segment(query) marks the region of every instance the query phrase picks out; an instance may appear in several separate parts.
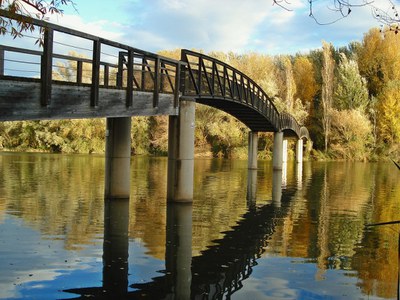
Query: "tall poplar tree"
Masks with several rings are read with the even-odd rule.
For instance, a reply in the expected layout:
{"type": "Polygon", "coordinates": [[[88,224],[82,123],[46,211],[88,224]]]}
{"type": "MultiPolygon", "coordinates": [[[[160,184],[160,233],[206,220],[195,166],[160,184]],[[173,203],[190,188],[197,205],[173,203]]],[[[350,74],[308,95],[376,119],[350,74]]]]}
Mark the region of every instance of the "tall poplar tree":
{"type": "Polygon", "coordinates": [[[323,60],[323,64],[321,72],[322,78],[322,125],[324,133],[324,140],[325,152],[327,152],[331,127],[331,112],[333,100],[334,74],[334,60],[332,55],[331,44],[324,41],[322,42],[323,60]]]}

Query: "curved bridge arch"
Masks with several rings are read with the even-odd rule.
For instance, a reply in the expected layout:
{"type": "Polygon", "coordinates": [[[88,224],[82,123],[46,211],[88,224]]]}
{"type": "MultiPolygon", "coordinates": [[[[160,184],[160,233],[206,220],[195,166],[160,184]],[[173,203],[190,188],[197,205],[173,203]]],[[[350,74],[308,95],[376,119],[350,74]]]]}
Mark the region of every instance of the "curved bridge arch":
{"type": "Polygon", "coordinates": [[[186,62],[186,67],[184,68],[182,92],[183,97],[195,98],[196,102],[220,109],[232,115],[241,121],[253,131],[262,131],[275,132],[280,130],[280,120],[279,113],[271,99],[261,88],[261,87],[246,75],[225,63],[206,55],[188,50],[182,50],[181,55],[181,61],[186,62]]]}
{"type": "Polygon", "coordinates": [[[184,49],[181,52],[181,59],[186,65],[183,69],[183,79],[181,90],[183,98],[192,98],[198,103],[204,104],[224,111],[232,115],[241,121],[254,132],[276,132],[283,131],[286,136],[309,139],[307,128],[300,126],[292,115],[285,113],[279,113],[272,100],[259,85],[246,75],[233,67],[219,60],[203,54],[184,49]]]}
{"type": "Polygon", "coordinates": [[[280,130],[283,131],[285,136],[290,137],[295,137],[299,139],[303,139],[310,140],[308,129],[304,126],[301,126],[293,116],[287,113],[281,113],[280,116],[280,130]]]}

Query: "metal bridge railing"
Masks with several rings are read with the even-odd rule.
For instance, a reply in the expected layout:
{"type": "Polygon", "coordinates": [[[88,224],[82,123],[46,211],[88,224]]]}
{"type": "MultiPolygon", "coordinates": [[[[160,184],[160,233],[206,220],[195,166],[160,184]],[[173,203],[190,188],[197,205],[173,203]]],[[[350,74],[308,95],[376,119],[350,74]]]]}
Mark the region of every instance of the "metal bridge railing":
{"type": "Polygon", "coordinates": [[[142,91],[153,92],[153,106],[158,107],[159,93],[169,93],[174,94],[174,105],[178,107],[180,75],[182,62],[160,56],[156,54],[64,27],[28,17],[11,13],[5,10],[0,10],[0,16],[4,18],[15,19],[29,23],[41,29],[43,33],[42,50],[34,50],[10,46],[0,45],[0,77],[11,77],[28,78],[41,81],[41,105],[48,106],[51,102],[51,94],[53,82],[68,82],[78,85],[91,85],[91,106],[97,107],[99,99],[99,87],[126,89],[126,107],[132,106],[133,98],[133,91],[142,91]],[[89,48],[91,58],[79,57],[79,55],[67,55],[63,53],[57,53],[56,49],[59,45],[70,46],[70,50],[83,49],[55,41],[55,34],[64,34],[63,40],[74,39],[79,39],[92,44],[89,48]],[[67,78],[54,77],[57,69],[66,68],[64,64],[56,63],[62,61],[74,66],[74,70],[67,73],[75,73],[67,78]],[[30,61],[25,61],[21,59],[8,59],[11,53],[20,54],[26,54],[37,58],[30,61]],[[8,68],[10,64],[19,64],[26,69],[17,70],[16,75],[9,75],[8,68]],[[26,65],[36,65],[39,70],[34,77],[26,75],[32,72],[26,65]],[[111,56],[101,51],[104,47],[117,53],[111,56]]]}
{"type": "Polygon", "coordinates": [[[278,111],[272,101],[266,93],[262,90],[260,86],[247,76],[238,70],[220,61],[209,56],[188,50],[181,50],[181,60],[186,63],[182,87],[182,94],[185,96],[192,96],[200,98],[222,98],[229,99],[250,107],[266,117],[274,127],[278,130],[280,120],[278,111]]]}

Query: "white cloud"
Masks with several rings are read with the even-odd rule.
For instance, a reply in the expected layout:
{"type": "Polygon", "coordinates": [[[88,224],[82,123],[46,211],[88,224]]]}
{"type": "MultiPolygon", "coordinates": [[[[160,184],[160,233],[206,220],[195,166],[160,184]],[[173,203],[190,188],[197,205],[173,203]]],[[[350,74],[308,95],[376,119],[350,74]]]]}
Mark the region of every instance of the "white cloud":
{"type": "MultiPolygon", "coordinates": [[[[94,19],[95,7],[90,16],[71,14],[66,14],[62,17],[52,17],[52,21],[64,26],[126,44],[141,49],[154,52],[164,49],[182,48],[197,49],[202,49],[207,52],[215,50],[241,52],[250,51],[256,51],[269,54],[288,53],[294,53],[311,49],[319,48],[323,39],[337,46],[343,46],[354,40],[361,40],[364,33],[374,26],[379,26],[378,22],[373,18],[369,7],[354,7],[350,16],[332,25],[322,26],[315,23],[309,16],[308,1],[302,0],[290,1],[287,7],[293,11],[288,11],[276,5],[270,0],[263,1],[253,0],[244,1],[240,0],[153,0],[149,2],[143,0],[125,1],[114,7],[113,15],[108,20],[103,12],[101,19],[94,19]]],[[[331,1],[315,2],[314,13],[319,20],[328,21],[332,18],[331,13],[327,6],[331,1]]],[[[385,6],[387,0],[375,0],[374,5],[385,6]]]]}

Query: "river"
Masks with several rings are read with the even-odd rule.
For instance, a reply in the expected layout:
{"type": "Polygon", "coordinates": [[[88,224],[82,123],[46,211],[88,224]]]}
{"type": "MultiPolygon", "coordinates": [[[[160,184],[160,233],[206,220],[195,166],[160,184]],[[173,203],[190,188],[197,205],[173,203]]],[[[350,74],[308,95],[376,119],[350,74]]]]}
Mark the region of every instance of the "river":
{"type": "Polygon", "coordinates": [[[290,161],[282,173],[273,173],[271,161],[259,161],[258,172],[248,172],[246,160],[199,159],[195,161],[195,185],[193,205],[166,205],[167,158],[131,157],[131,201],[104,202],[104,157],[93,155],[72,155],[0,153],[0,299],[63,299],[109,295],[111,290],[123,297],[153,299],[159,298],[234,299],[391,299],[397,298],[399,225],[367,227],[366,224],[400,219],[400,173],[391,162],[369,163],[347,162],[304,162],[300,167],[290,161]]]}

